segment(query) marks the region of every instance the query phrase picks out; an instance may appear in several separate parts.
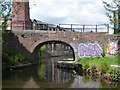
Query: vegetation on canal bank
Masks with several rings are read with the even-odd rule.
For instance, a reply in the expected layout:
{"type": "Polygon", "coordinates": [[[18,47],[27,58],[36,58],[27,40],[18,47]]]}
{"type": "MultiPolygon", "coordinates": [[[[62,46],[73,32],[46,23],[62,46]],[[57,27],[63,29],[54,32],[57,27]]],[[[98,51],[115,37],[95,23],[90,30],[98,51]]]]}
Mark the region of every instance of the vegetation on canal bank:
{"type": "Polygon", "coordinates": [[[42,58],[49,57],[51,57],[51,54],[47,52],[46,51],[46,45],[44,45],[41,47],[40,48],[37,54],[37,58],[38,60],[42,58]]]}
{"type": "MultiPolygon", "coordinates": [[[[21,53],[15,51],[11,51],[9,50],[7,51],[3,51],[2,56],[2,69],[5,70],[8,68],[10,68],[15,67],[15,68],[20,66],[21,67],[27,66],[27,63],[29,67],[30,64],[34,64],[33,60],[27,57],[21,53]]],[[[40,52],[39,50],[38,55],[36,59],[38,60],[44,56],[48,56],[46,55],[51,56],[46,52],[46,48],[44,44],[40,49],[40,52]]]]}
{"type": "MultiPolygon", "coordinates": [[[[4,48],[1,50],[2,54],[2,69],[3,71],[7,69],[8,67],[9,69],[14,66],[15,68],[18,67],[23,67],[28,65],[29,67],[30,64],[34,64],[33,60],[30,58],[29,58],[22,53],[19,52],[13,49],[14,50],[10,50],[8,46],[8,50],[6,47],[4,50],[4,48]]],[[[8,44],[7,39],[6,38],[9,33],[10,35],[10,32],[8,31],[3,30],[1,31],[0,32],[0,44],[4,46],[8,44]]],[[[44,44],[40,49],[41,50],[37,53],[41,54],[40,56],[39,54],[36,58],[36,60],[39,60],[41,57],[41,55],[44,56],[45,55],[46,57],[47,53],[45,52],[46,48],[44,44]]]]}
{"type": "Polygon", "coordinates": [[[82,68],[88,73],[95,73],[96,75],[100,74],[99,75],[107,77],[113,79],[111,80],[119,81],[120,79],[120,69],[119,71],[118,67],[113,67],[110,65],[114,65],[119,66],[120,64],[119,57],[117,56],[113,57],[103,57],[89,58],[83,58],[77,61],[77,63],[78,63],[82,64],[82,68]]]}
{"type": "Polygon", "coordinates": [[[27,57],[20,53],[15,51],[5,51],[7,52],[3,52],[2,57],[2,69],[4,70],[11,67],[12,66],[18,66],[18,65],[32,63],[33,61],[32,60],[27,58],[27,57]]]}
{"type": "Polygon", "coordinates": [[[59,61],[57,65],[58,68],[72,69],[76,71],[76,73],[81,74],[82,72],[91,76],[98,77],[102,78],[107,80],[120,82],[120,63],[119,59],[120,60],[118,56],[114,56],[116,57],[99,57],[91,58],[93,57],[89,58],[82,58],[79,60],[71,62],[67,61],[63,61],[61,62],[59,61]]]}

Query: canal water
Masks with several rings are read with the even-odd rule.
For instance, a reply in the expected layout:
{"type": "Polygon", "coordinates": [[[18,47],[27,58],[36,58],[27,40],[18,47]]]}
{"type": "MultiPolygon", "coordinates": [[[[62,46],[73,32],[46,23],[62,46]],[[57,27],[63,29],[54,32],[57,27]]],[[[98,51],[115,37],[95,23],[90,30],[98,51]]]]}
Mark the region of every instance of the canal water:
{"type": "Polygon", "coordinates": [[[70,70],[57,68],[57,62],[58,60],[62,60],[64,58],[58,57],[54,57],[50,58],[45,58],[40,60],[40,62],[36,65],[29,67],[21,69],[13,70],[5,72],[3,72],[2,81],[2,87],[5,88],[115,88],[119,87],[119,84],[115,83],[107,82],[109,81],[101,80],[100,78],[96,78],[84,75],[85,74],[79,73],[81,74],[75,74],[77,73],[73,70],[70,70]]]}

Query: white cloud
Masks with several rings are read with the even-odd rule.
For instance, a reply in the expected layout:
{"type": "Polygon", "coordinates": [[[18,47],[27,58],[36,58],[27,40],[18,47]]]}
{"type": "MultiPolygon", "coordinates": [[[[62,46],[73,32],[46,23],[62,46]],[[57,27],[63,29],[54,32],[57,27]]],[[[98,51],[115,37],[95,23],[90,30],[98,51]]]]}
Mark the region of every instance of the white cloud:
{"type": "Polygon", "coordinates": [[[105,12],[106,12],[104,8],[101,0],[34,0],[36,3],[36,7],[32,7],[30,10],[31,12],[30,14],[32,19],[34,18],[40,20],[50,23],[58,24],[61,23],[73,23],[90,24],[96,24],[107,23],[109,22],[105,14],[105,12]]]}

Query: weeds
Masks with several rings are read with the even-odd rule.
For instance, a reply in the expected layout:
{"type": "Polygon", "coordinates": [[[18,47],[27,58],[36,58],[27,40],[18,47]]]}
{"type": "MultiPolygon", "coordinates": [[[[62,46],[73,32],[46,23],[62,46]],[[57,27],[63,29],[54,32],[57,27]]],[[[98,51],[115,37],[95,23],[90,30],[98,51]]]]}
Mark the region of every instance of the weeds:
{"type": "Polygon", "coordinates": [[[33,61],[29,59],[20,53],[13,51],[7,51],[3,53],[2,67],[5,69],[6,68],[11,66],[15,66],[21,64],[33,63],[31,62],[33,61]]]}
{"type": "Polygon", "coordinates": [[[110,57],[112,58],[108,57],[103,57],[89,58],[83,58],[77,61],[78,63],[82,64],[83,68],[84,69],[88,69],[88,68],[92,70],[95,69],[100,72],[105,72],[110,74],[114,81],[115,80],[120,80],[120,72],[115,66],[114,68],[110,66],[113,65],[119,65],[119,61],[120,63],[118,56],[114,57],[110,57]]]}

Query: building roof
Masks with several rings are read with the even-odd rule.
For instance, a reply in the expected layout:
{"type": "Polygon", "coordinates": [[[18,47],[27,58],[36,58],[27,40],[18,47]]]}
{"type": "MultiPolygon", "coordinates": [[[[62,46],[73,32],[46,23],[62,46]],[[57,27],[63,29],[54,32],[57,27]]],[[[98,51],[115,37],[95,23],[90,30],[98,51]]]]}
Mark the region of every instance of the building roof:
{"type": "Polygon", "coordinates": [[[48,24],[48,27],[51,27],[56,28],[56,25],[52,24],[48,24]]]}
{"type": "Polygon", "coordinates": [[[38,24],[48,24],[39,20],[33,19],[31,19],[32,22],[36,22],[38,24]]]}
{"type": "Polygon", "coordinates": [[[57,25],[47,23],[39,20],[33,19],[31,19],[31,21],[36,23],[39,24],[44,24],[49,26],[47,27],[51,27],[55,28],[56,26],[57,25]]]}

